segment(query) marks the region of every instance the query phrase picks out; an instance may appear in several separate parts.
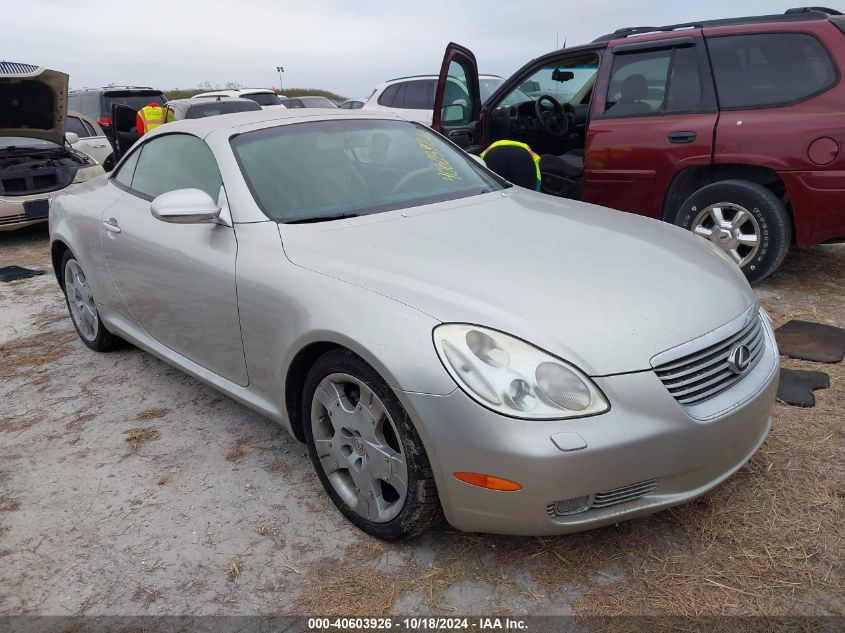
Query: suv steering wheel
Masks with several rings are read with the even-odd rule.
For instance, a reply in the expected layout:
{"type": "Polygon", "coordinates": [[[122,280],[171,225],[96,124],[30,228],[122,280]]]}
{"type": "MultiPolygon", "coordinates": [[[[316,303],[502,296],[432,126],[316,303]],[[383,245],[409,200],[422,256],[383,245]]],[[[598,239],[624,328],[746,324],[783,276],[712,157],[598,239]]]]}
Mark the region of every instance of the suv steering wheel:
{"type": "Polygon", "coordinates": [[[545,132],[553,136],[560,137],[566,136],[569,132],[570,122],[569,117],[564,108],[556,99],[549,95],[545,94],[539,97],[535,103],[535,116],[541,127],[545,132]],[[546,111],[541,105],[547,100],[551,106],[551,111],[546,111]]]}

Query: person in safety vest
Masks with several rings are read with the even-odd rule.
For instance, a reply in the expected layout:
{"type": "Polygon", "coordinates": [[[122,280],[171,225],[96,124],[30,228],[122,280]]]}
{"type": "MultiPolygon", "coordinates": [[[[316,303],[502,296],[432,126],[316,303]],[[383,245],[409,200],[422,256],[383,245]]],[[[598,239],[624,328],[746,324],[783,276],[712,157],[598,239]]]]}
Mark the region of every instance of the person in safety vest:
{"type": "Polygon", "coordinates": [[[157,103],[149,103],[138,111],[136,117],[136,127],[138,135],[141,136],[148,132],[165,123],[165,111],[162,105],[157,103]]]}

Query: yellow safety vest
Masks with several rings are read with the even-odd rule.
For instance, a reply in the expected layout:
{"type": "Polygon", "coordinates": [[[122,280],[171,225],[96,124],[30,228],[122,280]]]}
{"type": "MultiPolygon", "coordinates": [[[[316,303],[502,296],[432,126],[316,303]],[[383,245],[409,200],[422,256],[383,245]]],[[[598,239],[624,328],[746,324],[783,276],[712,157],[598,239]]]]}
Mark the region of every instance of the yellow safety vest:
{"type": "Polygon", "coordinates": [[[165,112],[162,106],[150,104],[138,111],[137,118],[143,125],[143,130],[138,129],[139,134],[143,134],[152,130],[165,123],[165,112]]]}
{"type": "Polygon", "coordinates": [[[541,191],[541,172],[539,164],[540,162],[540,156],[534,152],[527,144],[510,140],[500,140],[493,143],[489,146],[480,154],[480,158],[484,159],[485,155],[493,148],[504,146],[509,146],[518,147],[527,151],[533,159],[535,168],[536,178],[536,183],[535,187],[536,191],[541,191]]]}

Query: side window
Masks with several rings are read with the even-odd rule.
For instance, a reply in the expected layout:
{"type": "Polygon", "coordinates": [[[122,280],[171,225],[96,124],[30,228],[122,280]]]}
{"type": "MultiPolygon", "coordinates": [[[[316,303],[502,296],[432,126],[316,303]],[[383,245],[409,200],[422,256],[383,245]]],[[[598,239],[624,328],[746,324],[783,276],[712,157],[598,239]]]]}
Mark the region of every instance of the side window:
{"type": "Polygon", "coordinates": [[[732,36],[721,36],[708,38],[708,45],[720,106],[726,109],[774,106],[788,104],[803,100],[825,91],[838,81],[838,73],[827,51],[820,41],[811,35],[798,33],[769,33],[732,36]]]}
{"type": "Polygon", "coordinates": [[[82,124],[88,132],[88,136],[92,137],[100,135],[98,133],[88,121],[82,120],[82,124]]]}
{"type": "Polygon", "coordinates": [[[672,61],[665,106],[666,112],[680,112],[696,110],[702,106],[704,97],[697,53],[695,47],[690,46],[675,49],[672,61]]]}
{"type": "Polygon", "coordinates": [[[384,91],[378,98],[378,104],[387,107],[392,107],[393,105],[395,96],[399,89],[399,84],[395,84],[387,87],[384,91]]]}
{"type": "Polygon", "coordinates": [[[126,188],[131,188],[131,187],[134,174],[143,146],[128,156],[126,159],[115,172],[111,178],[126,188]]]}
{"type": "Polygon", "coordinates": [[[433,106],[433,99],[436,82],[429,80],[408,81],[405,87],[404,104],[404,108],[411,109],[430,110],[433,106]]]}
{"type": "Polygon", "coordinates": [[[605,117],[627,117],[660,113],[666,94],[666,89],[673,49],[615,55],[612,67],[605,109],[605,117]]]}
{"type": "Polygon", "coordinates": [[[90,136],[81,119],[74,116],[68,116],[66,120],[66,131],[77,134],[80,138],[84,138],[90,136]]]}
{"type": "Polygon", "coordinates": [[[471,70],[464,66],[460,61],[453,59],[449,67],[444,90],[441,116],[441,120],[444,125],[465,125],[470,123],[474,107],[471,101],[467,87],[469,83],[468,76],[471,70]]]}
{"type": "MultiPolygon", "coordinates": [[[[100,102],[98,93],[84,93],[81,97],[80,102],[79,111],[89,116],[96,118],[102,115],[100,102]]],[[[110,116],[110,112],[106,112],[103,116],[110,116]]]]}
{"type": "Polygon", "coordinates": [[[73,111],[79,111],[81,97],[78,95],[74,95],[72,94],[68,96],[67,103],[68,110],[73,111]]]}
{"type": "Polygon", "coordinates": [[[173,190],[192,188],[200,189],[208,193],[214,200],[218,199],[222,180],[216,161],[209,147],[199,138],[185,134],[170,134],[155,138],[145,144],[137,165],[131,187],[135,191],[151,198],[173,190]]]}

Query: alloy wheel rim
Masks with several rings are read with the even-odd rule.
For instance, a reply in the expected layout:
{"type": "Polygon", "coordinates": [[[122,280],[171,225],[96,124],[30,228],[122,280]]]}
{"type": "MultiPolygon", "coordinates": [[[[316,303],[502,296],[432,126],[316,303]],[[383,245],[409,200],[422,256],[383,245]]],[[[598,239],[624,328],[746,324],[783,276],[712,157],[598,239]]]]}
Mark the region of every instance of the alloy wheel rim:
{"type": "Polygon", "coordinates": [[[67,301],[72,318],[78,330],[85,340],[92,342],[96,339],[98,332],[98,320],[96,307],[85,275],[76,260],[71,259],[66,263],[64,278],[67,301]]]}
{"type": "Polygon", "coordinates": [[[759,250],[761,238],[760,226],[755,216],[744,207],[734,203],[723,202],[707,206],[695,218],[692,225],[692,232],[701,237],[710,241],[729,255],[738,266],[743,267],[754,258],[759,250]]]}
{"type": "Polygon", "coordinates": [[[311,408],[311,424],[316,452],[325,473],[334,490],[355,513],[372,522],[385,523],[395,518],[403,508],[407,495],[408,469],[396,426],[379,397],[362,381],[348,374],[336,373],[325,377],[319,384],[313,396],[311,408]]]}

